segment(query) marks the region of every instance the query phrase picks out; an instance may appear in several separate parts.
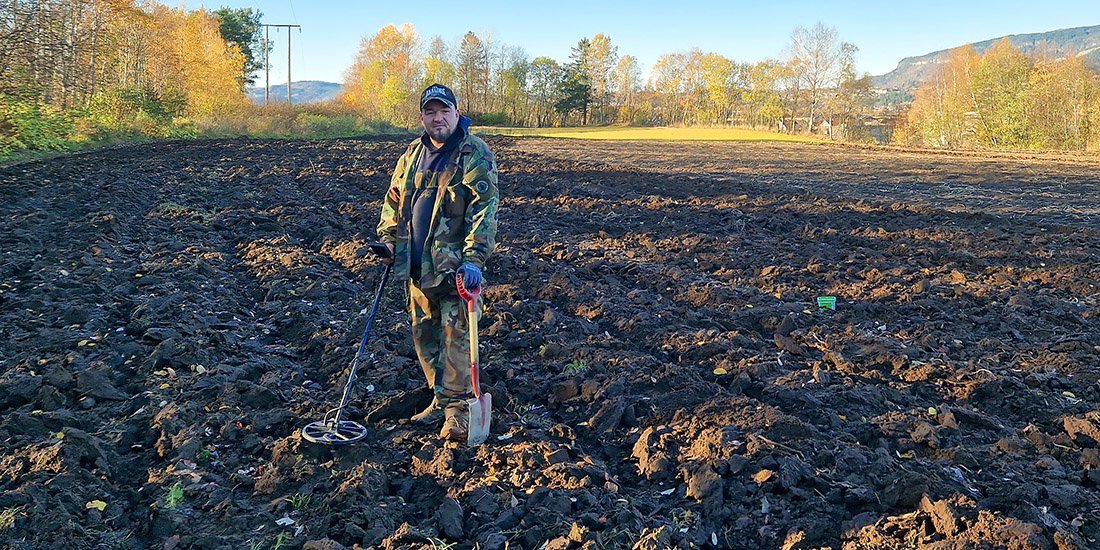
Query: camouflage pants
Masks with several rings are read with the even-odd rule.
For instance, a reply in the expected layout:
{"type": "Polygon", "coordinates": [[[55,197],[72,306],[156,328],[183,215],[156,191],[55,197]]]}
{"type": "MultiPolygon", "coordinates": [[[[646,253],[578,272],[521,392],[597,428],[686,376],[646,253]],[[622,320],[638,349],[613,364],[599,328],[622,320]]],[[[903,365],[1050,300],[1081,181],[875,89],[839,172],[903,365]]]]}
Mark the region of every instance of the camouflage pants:
{"type": "MultiPolygon", "coordinates": [[[[409,288],[409,310],[414,346],[428,385],[435,393],[451,397],[466,396],[472,392],[470,372],[470,353],[466,304],[458,296],[452,285],[445,285],[429,289],[421,289],[410,281],[409,288]]],[[[481,310],[479,301],[477,314],[480,320],[481,310]]]]}

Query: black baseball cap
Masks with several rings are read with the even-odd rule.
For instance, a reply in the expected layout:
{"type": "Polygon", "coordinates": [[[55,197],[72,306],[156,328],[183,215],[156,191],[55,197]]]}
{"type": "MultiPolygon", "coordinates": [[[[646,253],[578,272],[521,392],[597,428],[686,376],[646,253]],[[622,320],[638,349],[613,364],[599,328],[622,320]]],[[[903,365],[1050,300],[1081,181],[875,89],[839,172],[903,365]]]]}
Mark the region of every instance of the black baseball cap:
{"type": "Polygon", "coordinates": [[[420,100],[421,110],[430,100],[437,100],[442,102],[453,109],[457,109],[457,100],[451,89],[441,84],[432,84],[423,91],[420,100]]]}

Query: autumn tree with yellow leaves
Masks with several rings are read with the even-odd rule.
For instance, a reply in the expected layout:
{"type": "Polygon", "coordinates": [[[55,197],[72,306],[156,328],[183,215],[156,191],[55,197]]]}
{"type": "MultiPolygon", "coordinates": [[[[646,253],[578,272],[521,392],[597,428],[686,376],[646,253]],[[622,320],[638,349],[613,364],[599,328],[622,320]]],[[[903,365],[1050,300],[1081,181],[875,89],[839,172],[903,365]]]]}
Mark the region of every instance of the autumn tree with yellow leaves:
{"type": "Polygon", "coordinates": [[[896,132],[895,140],[903,144],[920,145],[944,148],[957,148],[976,143],[976,133],[973,122],[973,76],[980,58],[971,46],[963,46],[952,51],[947,62],[941,65],[936,74],[917,90],[905,120],[896,132]]]}
{"type": "Polygon", "coordinates": [[[1072,56],[1059,60],[1039,59],[1028,74],[1028,82],[1031,107],[1028,113],[1030,125],[1035,128],[1034,145],[1039,148],[1062,150],[1100,150],[1100,77],[1087,67],[1083,58],[1072,56]]]}
{"type": "Polygon", "coordinates": [[[226,44],[219,33],[217,20],[204,10],[186,11],[181,8],[169,8],[155,4],[151,9],[149,22],[157,33],[152,35],[144,62],[145,73],[142,84],[163,95],[182,95],[185,99],[185,113],[191,116],[203,116],[230,111],[241,106],[247,101],[238,78],[243,72],[246,59],[238,46],[226,44]]]}
{"type": "MultiPolygon", "coordinates": [[[[353,64],[345,73],[345,79],[340,101],[357,109],[367,117],[398,123],[407,123],[410,112],[417,111],[415,95],[420,84],[421,61],[416,57],[417,33],[412,25],[407,23],[399,27],[391,24],[384,27],[373,36],[362,40],[361,46],[353,64]]],[[[447,67],[440,67],[444,72],[447,67]]]]}
{"type": "Polygon", "coordinates": [[[193,11],[133,0],[3,0],[0,4],[0,134],[0,154],[27,149],[55,149],[115,132],[145,134],[155,136],[188,131],[182,118],[208,117],[239,108],[247,102],[243,92],[245,57],[238,45],[229,45],[220,35],[218,18],[203,9],[193,11]]]}
{"type": "Polygon", "coordinates": [[[970,45],[955,49],[937,73],[917,90],[915,98],[895,136],[895,141],[904,144],[948,148],[981,148],[1082,150],[1100,149],[1100,77],[1087,68],[1080,57],[1072,55],[1061,58],[1032,58],[1022,53],[1006,40],[1000,40],[980,55],[970,45]]]}

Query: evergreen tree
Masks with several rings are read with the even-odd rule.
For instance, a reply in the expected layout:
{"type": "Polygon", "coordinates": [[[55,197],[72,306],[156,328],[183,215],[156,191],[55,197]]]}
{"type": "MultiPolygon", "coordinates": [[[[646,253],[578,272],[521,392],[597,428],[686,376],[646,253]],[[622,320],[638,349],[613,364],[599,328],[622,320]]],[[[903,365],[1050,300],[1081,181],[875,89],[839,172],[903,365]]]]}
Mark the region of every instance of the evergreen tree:
{"type": "Polygon", "coordinates": [[[472,31],[466,33],[461,40],[458,49],[456,66],[458,74],[458,89],[459,101],[463,103],[461,109],[472,114],[482,114],[487,107],[487,103],[489,75],[489,59],[488,50],[483,41],[472,31]]]}
{"type": "Polygon", "coordinates": [[[237,46],[245,58],[244,70],[241,79],[241,86],[255,84],[254,74],[265,68],[264,60],[265,54],[270,52],[271,44],[265,43],[262,32],[263,28],[261,23],[262,12],[249,8],[234,8],[222,7],[212,13],[219,20],[219,31],[222,37],[228,44],[237,46]]]}
{"type": "Polygon", "coordinates": [[[581,125],[588,125],[589,109],[592,99],[591,66],[591,42],[586,38],[582,38],[572,50],[570,58],[572,62],[566,66],[564,77],[559,86],[559,98],[554,107],[565,118],[575,112],[579,112],[581,125]]]}

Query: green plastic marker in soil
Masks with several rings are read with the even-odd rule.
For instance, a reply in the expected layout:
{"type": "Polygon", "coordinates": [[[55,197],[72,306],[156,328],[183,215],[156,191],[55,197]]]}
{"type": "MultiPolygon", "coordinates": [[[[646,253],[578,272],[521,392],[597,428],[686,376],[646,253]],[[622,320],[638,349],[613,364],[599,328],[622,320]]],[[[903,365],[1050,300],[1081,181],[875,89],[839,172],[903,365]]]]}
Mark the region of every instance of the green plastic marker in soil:
{"type": "Polygon", "coordinates": [[[816,299],[819,308],[824,309],[835,310],[836,300],[836,296],[818,296],[816,299]]]}

